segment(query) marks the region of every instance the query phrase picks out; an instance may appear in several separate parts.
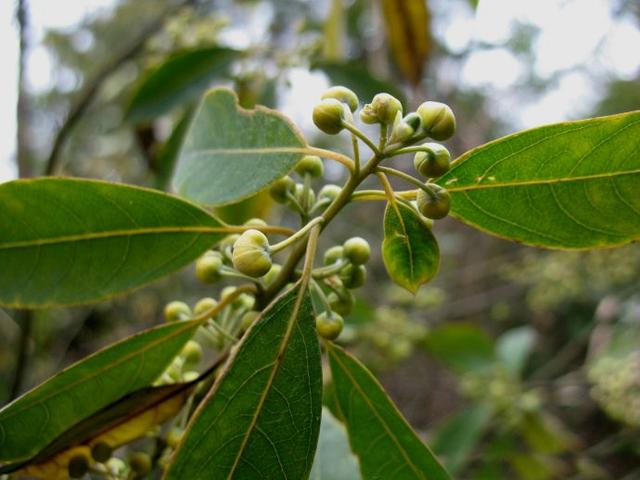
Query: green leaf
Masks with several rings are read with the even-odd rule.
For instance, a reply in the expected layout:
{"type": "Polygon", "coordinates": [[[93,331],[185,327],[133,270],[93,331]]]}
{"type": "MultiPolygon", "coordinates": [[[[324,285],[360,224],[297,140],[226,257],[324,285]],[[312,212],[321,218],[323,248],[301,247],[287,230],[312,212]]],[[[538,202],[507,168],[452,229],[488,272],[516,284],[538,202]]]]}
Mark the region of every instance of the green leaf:
{"type": "Polygon", "coordinates": [[[196,322],[180,322],[165,325],[145,331],[106,348],[69,367],[0,410],[0,461],[18,461],[30,458],[72,426],[128,394],[151,384],[165,369],[194,333],[198,326],[196,322]]]}
{"type": "Polygon", "coordinates": [[[203,210],[177,198],[151,190],[97,181],[55,178],[19,180],[0,185],[0,301],[0,305],[22,308],[47,307],[82,303],[99,300],[130,290],[173,272],[189,263],[223,236],[220,222],[203,210]]]}
{"type": "Polygon", "coordinates": [[[492,417],[491,407],[481,404],[477,404],[469,407],[456,415],[439,428],[432,443],[433,449],[443,460],[452,475],[458,474],[470,459],[484,432],[487,428],[492,417]]]}
{"type": "Polygon", "coordinates": [[[432,279],[438,271],[440,259],[438,244],[430,229],[413,208],[399,202],[387,205],[384,218],[384,239],[382,245],[382,253],[385,266],[393,281],[413,293],[417,291],[419,287],[432,279]]]}
{"type": "Polygon", "coordinates": [[[205,47],[179,52],[168,59],[144,78],[134,93],[127,112],[128,119],[133,122],[138,122],[152,119],[168,112],[177,106],[198,98],[210,85],[214,79],[226,76],[232,63],[240,56],[240,52],[231,49],[220,47],[205,47]]]}
{"type": "Polygon", "coordinates": [[[155,188],[166,190],[171,177],[178,157],[181,146],[193,116],[193,109],[188,109],[176,124],[171,134],[163,146],[154,162],[153,169],[155,174],[154,183],[155,188]]]}
{"type": "Polygon", "coordinates": [[[640,239],[640,196],[637,191],[640,180],[640,115],[638,111],[613,116],[549,125],[510,135],[469,151],[456,160],[449,172],[437,181],[451,192],[452,213],[463,221],[488,233],[527,244],[551,248],[586,249],[621,245],[640,239]]]}
{"type": "Polygon", "coordinates": [[[403,480],[407,479],[440,480],[451,479],[433,454],[412,429],[374,377],[359,361],[334,344],[327,342],[326,345],[339,406],[344,418],[353,452],[358,456],[362,474],[364,479],[386,479],[403,480]]]}
{"type": "Polygon", "coordinates": [[[455,371],[460,374],[486,369],[495,363],[494,342],[483,330],[472,325],[460,323],[443,324],[429,332],[425,345],[426,350],[455,371]]]}
{"type": "Polygon", "coordinates": [[[245,335],[211,390],[198,409],[164,479],[256,478],[285,479],[304,479],[308,477],[313,461],[320,425],[322,385],[320,354],[309,296],[301,292],[299,284],[274,301],[245,335]]]}
{"type": "Polygon", "coordinates": [[[354,455],[351,453],[346,432],[344,426],[333,416],[329,410],[325,407],[322,411],[322,416],[319,439],[316,455],[310,477],[313,480],[356,480],[361,478],[357,461],[354,455]]]}
{"type": "Polygon", "coordinates": [[[353,62],[323,61],[312,64],[312,70],[319,70],[325,73],[329,78],[332,84],[337,85],[342,85],[351,89],[357,94],[361,103],[369,103],[376,94],[383,92],[389,93],[401,101],[404,106],[408,105],[404,93],[392,83],[379,78],[373,75],[364,65],[353,62]]]}
{"type": "Polygon", "coordinates": [[[258,192],[289,172],[305,152],[306,143],[301,134],[289,120],[278,112],[259,106],[252,110],[245,110],[238,106],[237,98],[231,90],[224,88],[216,88],[207,93],[197,111],[182,148],[173,181],[176,191],[204,205],[219,205],[233,203],[258,192]]]}

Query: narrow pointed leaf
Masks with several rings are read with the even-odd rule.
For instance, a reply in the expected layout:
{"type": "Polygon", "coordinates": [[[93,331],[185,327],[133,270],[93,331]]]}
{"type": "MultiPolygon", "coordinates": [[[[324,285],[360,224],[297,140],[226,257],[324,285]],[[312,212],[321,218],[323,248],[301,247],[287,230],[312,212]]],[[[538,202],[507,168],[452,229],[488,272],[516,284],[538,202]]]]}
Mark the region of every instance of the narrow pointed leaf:
{"type": "Polygon", "coordinates": [[[192,322],[181,322],[161,326],[141,333],[108,347],[68,368],[0,410],[0,461],[4,462],[24,460],[32,457],[69,428],[130,393],[149,385],[159,376],[191,337],[199,324],[192,322]]]}
{"type": "Polygon", "coordinates": [[[430,229],[415,210],[401,203],[387,204],[384,219],[384,238],[382,246],[383,261],[388,272],[393,281],[413,293],[417,291],[419,287],[432,279],[438,271],[440,259],[438,244],[430,229]]]}
{"type": "Polygon", "coordinates": [[[231,203],[246,198],[263,189],[290,171],[305,152],[306,143],[301,134],[288,119],[278,112],[259,106],[252,110],[246,110],[239,107],[237,98],[231,90],[217,87],[206,94],[196,113],[184,142],[173,179],[174,188],[184,196],[205,205],[218,205],[231,203]]]}
{"type": "Polygon", "coordinates": [[[357,460],[351,452],[345,427],[333,416],[328,408],[323,406],[320,432],[316,455],[310,477],[311,480],[356,480],[361,478],[357,460]]]}
{"type": "Polygon", "coordinates": [[[129,120],[135,122],[153,119],[188,101],[196,100],[211,84],[214,79],[223,77],[228,74],[232,62],[241,56],[239,51],[221,47],[207,47],[187,50],[173,55],[158,67],[147,75],[138,86],[129,105],[127,115],[129,120]]]}
{"type": "Polygon", "coordinates": [[[302,295],[299,284],[273,302],[247,333],[228,363],[226,368],[198,409],[166,474],[166,479],[257,478],[282,479],[304,479],[308,477],[313,461],[320,425],[322,383],[319,346],[314,326],[310,300],[307,294],[302,295]]]}
{"type": "Polygon", "coordinates": [[[431,480],[451,480],[449,475],[433,454],[412,429],[372,374],[356,359],[336,345],[327,342],[327,346],[332,376],[335,383],[337,400],[347,428],[352,449],[359,459],[362,476],[366,480],[381,479],[408,480],[412,479],[431,480]]]}
{"type": "Polygon", "coordinates": [[[640,239],[640,196],[637,189],[640,184],[640,111],[610,116],[548,125],[507,136],[469,151],[456,160],[451,170],[437,181],[451,192],[452,213],[466,223],[498,236],[531,245],[551,248],[584,249],[617,246],[640,239]]]}
{"type": "Polygon", "coordinates": [[[174,197],[152,190],[97,181],[59,178],[44,178],[32,180],[18,180],[0,185],[0,305],[22,308],[47,307],[83,303],[100,300],[145,284],[175,271],[189,263],[222,237],[220,222],[200,208],[174,197]]]}

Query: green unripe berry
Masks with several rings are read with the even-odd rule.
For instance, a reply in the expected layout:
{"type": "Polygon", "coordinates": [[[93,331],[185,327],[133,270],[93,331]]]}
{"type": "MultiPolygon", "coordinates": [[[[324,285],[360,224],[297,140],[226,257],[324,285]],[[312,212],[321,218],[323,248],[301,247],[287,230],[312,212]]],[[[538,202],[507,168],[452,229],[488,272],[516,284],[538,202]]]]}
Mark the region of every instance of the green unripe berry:
{"type": "Polygon", "coordinates": [[[69,461],[68,466],[68,473],[70,478],[80,478],[84,476],[88,472],[90,463],[89,459],[86,455],[82,454],[74,455],[69,461]]]}
{"type": "Polygon", "coordinates": [[[282,268],[283,267],[279,264],[274,263],[269,271],[264,277],[264,281],[266,285],[268,285],[272,283],[276,278],[280,272],[282,268]]]}
{"type": "Polygon", "coordinates": [[[269,242],[266,236],[258,230],[251,229],[242,233],[234,245],[233,250],[232,259],[234,267],[240,272],[246,275],[256,278],[263,276],[269,271],[272,265],[269,242]]]}
{"type": "Polygon", "coordinates": [[[315,322],[317,332],[322,337],[329,340],[333,340],[337,338],[343,329],[344,325],[344,320],[337,312],[327,312],[325,311],[317,316],[315,322]]]}
{"type": "Polygon", "coordinates": [[[199,300],[195,305],[193,310],[195,315],[199,315],[212,309],[217,306],[218,302],[214,299],[210,297],[206,297],[199,300]]]}
{"type": "Polygon", "coordinates": [[[317,178],[322,176],[324,172],[324,168],[322,160],[319,156],[311,155],[306,155],[295,165],[294,170],[301,176],[308,174],[313,178],[317,178]]]}
{"type": "Polygon", "coordinates": [[[173,449],[177,448],[184,434],[184,430],[178,427],[174,427],[169,431],[167,435],[166,440],[167,445],[173,449]]]}
{"type": "Polygon", "coordinates": [[[281,203],[286,203],[288,200],[287,193],[293,193],[295,188],[295,183],[292,178],[288,176],[284,176],[272,184],[270,188],[269,192],[271,196],[276,202],[281,203]]]}
{"type": "Polygon", "coordinates": [[[327,250],[324,254],[323,260],[325,265],[331,265],[344,258],[344,246],[333,246],[327,250]]]}
{"type": "Polygon", "coordinates": [[[450,194],[446,189],[434,184],[429,184],[430,193],[428,193],[421,189],[418,190],[416,201],[418,211],[427,218],[436,220],[441,219],[448,215],[450,208],[450,194]]]}
{"type": "Polygon", "coordinates": [[[265,227],[268,225],[267,224],[263,219],[259,218],[251,218],[244,223],[244,226],[248,226],[256,228],[261,227],[265,227]]]}
{"type": "Polygon", "coordinates": [[[351,313],[355,301],[354,297],[352,293],[348,291],[343,291],[340,295],[334,292],[330,293],[328,297],[328,301],[331,309],[335,312],[343,316],[347,316],[351,313]]]}
{"type": "Polygon", "coordinates": [[[343,128],[342,123],[345,116],[345,106],[340,101],[333,98],[329,98],[321,101],[322,102],[314,107],[313,114],[313,122],[322,132],[329,134],[334,135],[340,132],[343,128]]]}
{"type": "Polygon", "coordinates": [[[420,116],[422,120],[422,126],[429,136],[434,139],[440,141],[449,139],[455,133],[456,127],[456,121],[453,112],[449,106],[443,103],[430,101],[422,104],[418,107],[417,112],[420,116]]]}
{"type": "Polygon", "coordinates": [[[393,124],[399,111],[402,115],[402,105],[400,101],[388,93],[380,93],[375,96],[370,104],[365,105],[361,113],[361,120],[365,123],[379,123],[389,125],[393,125],[393,124]]]}
{"type": "Polygon", "coordinates": [[[182,350],[180,355],[184,360],[185,364],[190,365],[197,365],[201,361],[203,353],[202,348],[198,342],[191,340],[189,340],[185,345],[182,350]]]}
{"type": "Polygon", "coordinates": [[[147,453],[141,452],[134,452],[129,458],[129,464],[132,470],[139,475],[143,476],[149,474],[152,468],[152,464],[151,457],[147,453]]]}
{"type": "Polygon", "coordinates": [[[322,94],[321,99],[323,100],[331,98],[335,99],[346,104],[349,108],[351,112],[355,112],[357,110],[359,101],[357,95],[351,90],[343,86],[335,86],[330,88],[322,94]]]}
{"type": "Polygon", "coordinates": [[[190,318],[192,314],[190,307],[186,303],[179,301],[174,301],[169,303],[165,306],[164,313],[165,320],[168,322],[173,322],[182,320],[190,318]]]}
{"type": "Polygon", "coordinates": [[[96,462],[103,463],[107,462],[112,456],[113,450],[107,443],[103,442],[99,442],[91,447],[91,456],[96,462]]]}
{"type": "Polygon", "coordinates": [[[332,202],[341,194],[342,190],[340,186],[333,184],[325,184],[320,190],[318,194],[318,201],[327,201],[328,203],[332,202]]]}
{"type": "Polygon", "coordinates": [[[370,247],[368,242],[364,239],[360,237],[352,237],[344,242],[343,246],[344,250],[344,255],[349,261],[355,265],[361,265],[366,263],[370,257],[370,247]]]}
{"type": "Polygon", "coordinates": [[[448,150],[442,145],[435,143],[426,143],[421,146],[428,149],[428,151],[421,151],[416,153],[414,157],[414,166],[417,172],[423,176],[429,178],[436,178],[441,176],[450,169],[450,162],[451,156],[448,150]]]}
{"type": "Polygon", "coordinates": [[[339,276],[344,286],[349,289],[355,289],[359,288],[363,286],[366,280],[366,268],[362,265],[349,265],[340,272],[339,276]]]}
{"type": "Polygon", "coordinates": [[[212,284],[216,282],[221,278],[220,269],[222,267],[223,263],[221,254],[217,252],[209,252],[197,260],[195,268],[195,276],[202,282],[208,284],[212,284]]]}
{"type": "Polygon", "coordinates": [[[252,310],[251,311],[247,311],[243,316],[241,321],[243,329],[246,330],[253,324],[260,315],[260,312],[252,310]]]}

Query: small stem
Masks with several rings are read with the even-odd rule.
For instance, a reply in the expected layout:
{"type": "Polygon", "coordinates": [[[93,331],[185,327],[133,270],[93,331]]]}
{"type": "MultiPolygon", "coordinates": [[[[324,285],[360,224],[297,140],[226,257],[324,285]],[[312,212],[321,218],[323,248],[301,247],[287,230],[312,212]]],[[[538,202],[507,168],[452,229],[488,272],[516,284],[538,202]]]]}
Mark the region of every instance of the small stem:
{"type": "Polygon", "coordinates": [[[224,265],[222,265],[219,270],[220,274],[227,277],[244,279],[245,280],[259,284],[259,280],[257,279],[241,273],[234,269],[224,265]]]}
{"type": "Polygon", "coordinates": [[[313,278],[324,278],[338,273],[350,262],[346,259],[342,259],[337,262],[331,265],[315,269],[312,273],[313,278]]]}
{"type": "Polygon", "coordinates": [[[331,306],[324,292],[316,280],[312,278],[311,281],[311,286],[316,292],[322,303],[325,308],[326,311],[331,311],[331,306]]]}
{"type": "Polygon", "coordinates": [[[354,135],[364,142],[372,151],[377,157],[381,152],[377,146],[360,130],[356,126],[349,122],[343,121],[342,123],[343,127],[349,131],[354,135]]]}
{"type": "Polygon", "coordinates": [[[214,321],[213,321],[208,324],[208,325],[219,333],[228,340],[232,342],[232,344],[236,343],[238,339],[228,332],[225,328],[218,324],[214,321]]]}
{"type": "Polygon", "coordinates": [[[398,177],[416,186],[421,189],[426,190],[425,183],[417,179],[406,173],[396,169],[388,167],[379,166],[376,168],[376,172],[380,172],[398,177]]]}
{"type": "Polygon", "coordinates": [[[306,254],[301,279],[301,291],[304,292],[307,288],[312,277],[313,266],[317,247],[318,239],[321,229],[321,225],[317,222],[312,228],[310,232],[306,247],[306,254]]]}
{"type": "Polygon", "coordinates": [[[353,160],[354,158],[354,175],[358,175],[360,171],[360,157],[359,146],[357,137],[353,134],[351,136],[352,140],[353,156],[354,154],[353,160]]]}
{"type": "Polygon", "coordinates": [[[340,163],[344,166],[352,173],[354,169],[354,162],[347,156],[339,153],[324,149],[315,147],[311,147],[309,146],[304,149],[306,153],[319,156],[328,159],[336,161],[340,163]]]}
{"type": "Polygon", "coordinates": [[[302,223],[303,225],[307,223],[309,219],[309,212],[312,205],[309,204],[309,193],[311,190],[311,176],[309,173],[305,173],[303,183],[303,190],[302,201],[301,205],[303,212],[301,215],[302,223]]]}
{"type": "Polygon", "coordinates": [[[294,234],[286,239],[276,244],[272,245],[270,249],[271,253],[276,253],[286,248],[297,241],[302,238],[315,226],[324,222],[324,218],[322,216],[318,216],[311,220],[303,227],[294,234]]]}
{"type": "Polygon", "coordinates": [[[294,208],[300,215],[304,215],[304,209],[298,200],[291,192],[287,192],[286,195],[287,198],[294,208]]]}
{"type": "MultiPolygon", "coordinates": [[[[355,201],[370,201],[387,200],[387,197],[384,191],[380,190],[360,190],[353,193],[351,199],[355,201]]],[[[395,192],[395,197],[402,200],[407,201],[414,200],[417,194],[417,190],[404,190],[406,191],[395,192]]]]}
{"type": "Polygon", "coordinates": [[[225,297],[221,299],[219,303],[213,307],[197,315],[193,316],[190,320],[203,323],[210,318],[218,315],[225,307],[229,305],[244,293],[257,293],[257,287],[252,284],[246,284],[236,287],[236,289],[225,297]]]}
{"type": "Polygon", "coordinates": [[[386,124],[382,124],[380,128],[380,133],[379,146],[378,148],[379,152],[383,152],[385,148],[387,140],[388,132],[388,127],[386,124]]]}
{"type": "Polygon", "coordinates": [[[384,189],[387,199],[390,204],[395,205],[396,200],[394,192],[392,187],[388,179],[385,174],[381,172],[377,172],[376,175],[378,178],[384,189]]]}
{"type": "MultiPolygon", "coordinates": [[[[408,153],[427,152],[434,152],[431,148],[423,146],[412,146],[396,149],[389,148],[385,153],[390,157],[408,153]]],[[[391,144],[390,147],[394,147],[391,144]]]]}

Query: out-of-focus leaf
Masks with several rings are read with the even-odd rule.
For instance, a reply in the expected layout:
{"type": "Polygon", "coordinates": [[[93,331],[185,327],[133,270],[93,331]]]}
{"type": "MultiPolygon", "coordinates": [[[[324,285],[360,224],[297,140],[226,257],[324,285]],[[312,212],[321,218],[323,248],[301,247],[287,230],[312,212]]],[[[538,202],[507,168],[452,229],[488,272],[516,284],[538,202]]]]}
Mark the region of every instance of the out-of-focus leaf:
{"type": "Polygon", "coordinates": [[[155,174],[154,183],[155,187],[162,190],[166,190],[173,172],[180,149],[193,115],[193,110],[189,109],[183,115],[179,121],[175,126],[171,134],[159,152],[153,166],[155,174]]]}
{"type": "Polygon", "coordinates": [[[353,90],[357,95],[361,103],[368,103],[378,93],[385,92],[390,94],[397,98],[406,106],[407,104],[405,96],[400,89],[390,82],[381,79],[375,76],[364,66],[360,64],[352,62],[344,62],[323,61],[312,64],[312,70],[319,70],[325,73],[329,78],[332,84],[345,86],[353,90]]]}
{"type": "Polygon", "coordinates": [[[346,432],[344,427],[331,413],[327,408],[323,408],[319,439],[313,466],[310,477],[311,480],[356,480],[361,478],[356,457],[351,453],[346,432]]]}
{"type": "Polygon", "coordinates": [[[426,350],[458,373],[463,373],[485,369],[493,364],[495,360],[494,344],[491,338],[481,329],[472,325],[451,323],[437,327],[430,332],[425,342],[426,350]]]}
{"type": "Polygon", "coordinates": [[[394,282],[413,293],[417,291],[420,286],[430,281],[436,274],[439,268],[440,258],[438,243],[429,228],[414,209],[399,202],[387,204],[384,217],[384,240],[382,244],[382,255],[387,271],[394,282]]]}
{"type": "Polygon", "coordinates": [[[230,64],[240,56],[241,52],[227,48],[219,47],[204,47],[180,52],[171,57],[145,77],[133,95],[127,114],[128,119],[133,122],[149,120],[164,114],[177,106],[196,99],[211,85],[212,80],[228,75],[230,64]]]}
{"type": "Polygon", "coordinates": [[[222,205],[236,202],[257,193],[290,171],[304,154],[307,145],[301,134],[289,120],[278,112],[260,106],[253,110],[244,110],[238,106],[235,94],[227,88],[216,88],[207,93],[198,109],[184,142],[172,183],[177,191],[185,196],[205,205],[222,205]]]}
{"type": "Polygon", "coordinates": [[[322,384],[320,353],[309,296],[298,284],[275,300],[247,332],[215,384],[194,415],[166,475],[166,479],[256,478],[285,479],[303,479],[308,477],[312,465],[320,427],[322,384]]]}
{"type": "Polygon", "coordinates": [[[237,203],[226,205],[215,209],[216,216],[222,220],[230,223],[239,224],[244,222],[252,218],[268,218],[274,205],[274,202],[268,191],[262,191],[237,203]]]}
{"type": "Polygon", "coordinates": [[[450,480],[449,475],[433,454],[412,429],[372,374],[356,359],[339,347],[331,343],[326,344],[340,411],[343,415],[353,452],[358,456],[362,475],[365,480],[374,479],[393,479],[450,480]]]}
{"type": "Polygon", "coordinates": [[[640,239],[640,196],[637,188],[640,182],[640,111],[611,116],[543,126],[504,137],[469,151],[455,161],[450,171],[436,181],[451,193],[452,214],[472,226],[500,237],[531,245],[551,248],[584,249],[618,246],[640,239]]]}
{"type": "Polygon", "coordinates": [[[431,50],[430,27],[430,18],[426,0],[382,0],[382,11],[388,39],[391,47],[392,57],[407,80],[415,86],[420,82],[426,61],[431,50]]]}
{"type": "Polygon", "coordinates": [[[449,420],[437,431],[432,443],[433,450],[442,460],[451,474],[456,475],[468,462],[490,421],[492,416],[491,408],[481,404],[476,404],[462,411],[449,420]]]}
{"type": "Polygon", "coordinates": [[[521,374],[526,364],[526,362],[533,348],[535,340],[535,333],[531,327],[527,326],[523,326],[509,330],[502,334],[496,341],[496,353],[498,358],[501,362],[508,370],[517,375],[521,374]]]}
{"type": "Polygon", "coordinates": [[[570,448],[577,445],[577,440],[558,419],[544,412],[538,413],[530,413],[524,417],[521,427],[522,436],[534,451],[541,453],[554,454],[559,454],[565,452],[570,448]]]}
{"type": "Polygon", "coordinates": [[[207,212],[181,199],[152,190],[98,181],[63,178],[44,178],[29,180],[17,180],[0,185],[0,305],[22,308],[37,308],[84,303],[104,299],[143,285],[175,271],[191,262],[225,235],[222,224],[207,212]]]}
{"type": "Polygon", "coordinates": [[[143,332],[111,346],[71,366],[0,410],[0,461],[14,462],[31,458],[69,428],[132,392],[149,385],[159,376],[192,336],[199,324],[195,322],[179,322],[165,325],[143,332]]]}

